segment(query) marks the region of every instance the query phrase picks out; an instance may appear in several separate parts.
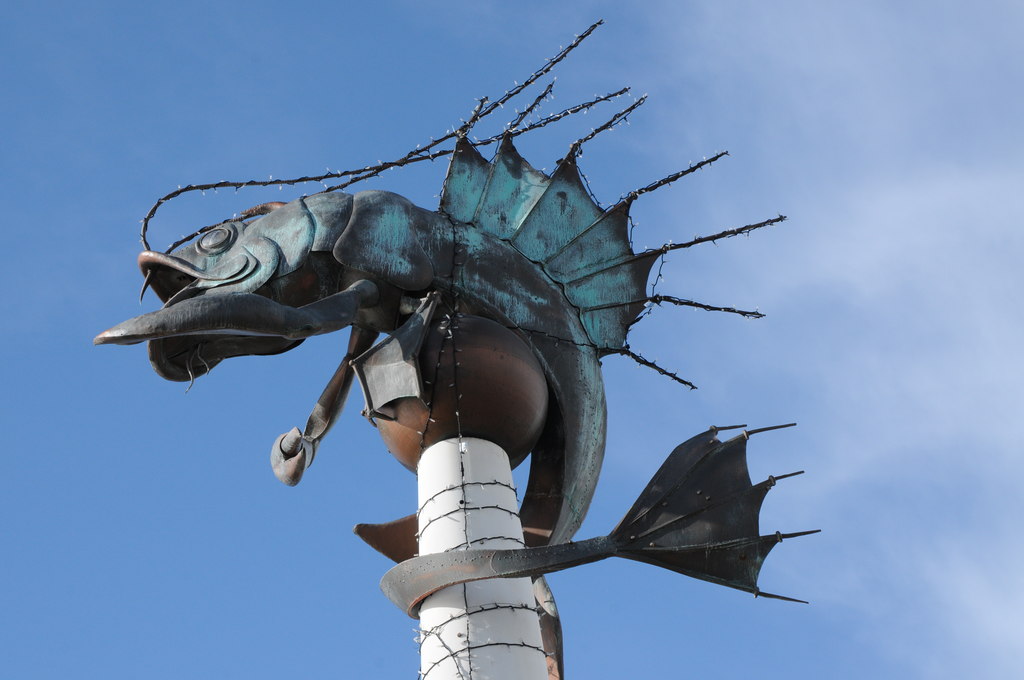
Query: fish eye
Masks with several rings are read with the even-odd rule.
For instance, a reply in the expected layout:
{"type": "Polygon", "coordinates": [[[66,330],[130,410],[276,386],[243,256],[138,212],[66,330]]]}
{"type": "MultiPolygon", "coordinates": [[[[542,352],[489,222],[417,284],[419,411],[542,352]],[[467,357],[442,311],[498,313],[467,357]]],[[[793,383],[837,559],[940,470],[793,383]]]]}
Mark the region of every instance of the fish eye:
{"type": "Polygon", "coordinates": [[[226,226],[219,226],[202,235],[197,244],[197,249],[201,252],[208,254],[216,254],[226,249],[233,242],[235,235],[235,230],[226,226]]]}

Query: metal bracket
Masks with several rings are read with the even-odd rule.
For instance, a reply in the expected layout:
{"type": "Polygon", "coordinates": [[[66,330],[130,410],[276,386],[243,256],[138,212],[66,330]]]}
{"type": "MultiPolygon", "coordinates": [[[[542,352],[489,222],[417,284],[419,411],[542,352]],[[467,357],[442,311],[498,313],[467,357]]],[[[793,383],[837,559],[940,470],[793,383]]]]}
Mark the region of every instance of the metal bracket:
{"type": "Polygon", "coordinates": [[[419,353],[435,310],[439,296],[436,292],[424,297],[416,310],[405,323],[387,338],[351,361],[361,386],[366,403],[365,415],[370,419],[379,418],[393,421],[395,417],[388,407],[389,403],[401,398],[411,397],[423,400],[423,384],[418,362],[419,353]]]}

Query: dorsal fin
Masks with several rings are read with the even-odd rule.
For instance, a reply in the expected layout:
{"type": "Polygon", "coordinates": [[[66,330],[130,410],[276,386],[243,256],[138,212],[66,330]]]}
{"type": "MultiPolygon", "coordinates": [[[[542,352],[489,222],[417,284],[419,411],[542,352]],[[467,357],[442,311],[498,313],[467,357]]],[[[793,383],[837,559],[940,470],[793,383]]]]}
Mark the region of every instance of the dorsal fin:
{"type": "Polygon", "coordinates": [[[479,228],[502,238],[507,238],[516,230],[544,192],[550,180],[545,174],[533,168],[516,150],[509,136],[505,136],[502,140],[496,153],[490,164],[489,177],[472,221],[479,228]]]}
{"type": "Polygon", "coordinates": [[[544,264],[545,271],[554,279],[562,284],[567,298],[580,309],[581,317],[588,335],[597,347],[603,350],[619,349],[623,346],[630,326],[642,309],[646,299],[646,285],[651,267],[656,258],[656,253],[633,254],[629,238],[629,203],[621,202],[609,209],[550,256],[544,264]]]}
{"type": "Polygon", "coordinates": [[[440,204],[440,211],[446,213],[456,220],[462,222],[471,222],[483,195],[491,169],[488,163],[465,136],[461,136],[457,141],[443,186],[440,204]]]}
{"type": "Polygon", "coordinates": [[[564,288],[567,298],[580,309],[582,321],[589,337],[600,350],[615,350],[623,347],[630,327],[642,310],[647,299],[646,285],[652,265],[661,254],[653,251],[628,257],[623,260],[587,274],[565,284],[564,288]]]}
{"type": "Polygon", "coordinates": [[[551,277],[561,282],[570,281],[633,255],[628,233],[628,204],[620,202],[602,214],[590,225],[553,253],[544,262],[545,268],[551,277]]]}
{"type": "Polygon", "coordinates": [[[573,153],[560,162],[542,196],[532,207],[528,215],[512,237],[515,247],[528,258],[535,261],[544,261],[595,222],[603,213],[590,196],[579,174],[573,153]]]}
{"type": "Polygon", "coordinates": [[[544,272],[547,277],[560,284],[568,303],[574,307],[589,339],[600,353],[622,349],[629,329],[646,302],[646,283],[656,253],[633,254],[629,236],[629,201],[623,201],[604,211],[594,202],[578,170],[574,150],[562,159],[551,178],[534,168],[517,152],[510,135],[504,136],[490,164],[485,161],[465,137],[458,140],[442,193],[441,208],[450,216],[505,241],[544,272]]]}

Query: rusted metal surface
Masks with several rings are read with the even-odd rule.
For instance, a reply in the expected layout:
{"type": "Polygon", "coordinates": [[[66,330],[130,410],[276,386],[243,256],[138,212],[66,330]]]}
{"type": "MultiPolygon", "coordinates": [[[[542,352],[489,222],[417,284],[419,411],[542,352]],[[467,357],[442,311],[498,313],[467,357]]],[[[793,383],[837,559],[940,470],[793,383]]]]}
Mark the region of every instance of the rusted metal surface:
{"type": "Polygon", "coordinates": [[[369,545],[382,554],[397,563],[410,559],[418,553],[417,538],[417,516],[413,514],[393,521],[380,524],[363,523],[355,525],[352,531],[369,545]]]}
{"type": "Polygon", "coordinates": [[[414,317],[388,339],[355,361],[367,398],[368,410],[390,452],[409,469],[415,471],[422,450],[440,441],[459,436],[480,436],[498,445],[507,453],[513,468],[525,459],[537,442],[548,411],[548,389],[545,375],[529,345],[515,332],[487,318],[457,313],[428,325],[414,317]]]}
{"type": "Polygon", "coordinates": [[[565,677],[564,666],[563,637],[560,618],[553,594],[543,575],[534,576],[534,593],[541,627],[542,641],[547,656],[548,680],[561,680],[565,677]]]}

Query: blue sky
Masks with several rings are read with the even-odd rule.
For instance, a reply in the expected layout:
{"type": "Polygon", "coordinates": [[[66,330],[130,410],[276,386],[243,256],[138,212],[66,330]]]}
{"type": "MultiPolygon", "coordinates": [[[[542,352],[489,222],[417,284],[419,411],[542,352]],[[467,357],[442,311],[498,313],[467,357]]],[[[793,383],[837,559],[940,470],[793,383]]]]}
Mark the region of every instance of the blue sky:
{"type": "MultiPolygon", "coordinates": [[[[94,334],[155,304],[138,305],[138,222],[156,198],[182,183],[313,173],[391,159],[459,122],[480,95],[497,96],[599,17],[607,22],[562,66],[548,113],[626,84],[651,97],[627,125],[593,140],[579,163],[603,203],[724,148],[731,157],[635,204],[637,246],[653,246],[785,214],[781,227],[670,256],[661,291],[767,313],[756,321],[686,309],[660,309],[636,328],[631,345],[698,384],[692,393],[624,359],[606,359],[610,420],[606,468],[581,538],[608,532],[673,446],[711,424],[800,422],[799,428],[755,437],[750,455],[753,477],[806,469],[771,492],[762,514],[763,531],[822,528],[824,533],[777,547],[761,574],[763,589],[809,599],[809,607],[762,600],[635,563],[602,562],[551,576],[565,627],[569,678],[630,676],[900,678],[1010,677],[1018,673],[1024,603],[1021,475],[1024,321],[1021,314],[1024,121],[1024,6],[996,0],[972,9],[957,2],[656,2],[594,3],[304,3],[296,10],[277,3],[12,3],[0,30],[2,166],[9,252],[3,272],[6,374],[0,622],[3,678],[410,677],[417,667],[413,622],[387,602],[375,585],[390,564],[349,533],[353,523],[390,520],[415,509],[415,479],[390,458],[359,414],[357,395],[299,488],[285,488],[274,479],[266,457],[274,437],[304,420],[343,350],[342,337],[320,337],[286,356],[226,361],[188,393],[151,372],[143,348],[92,348],[94,334]]],[[[159,213],[151,235],[158,245],[262,201],[295,198],[303,189],[183,197],[159,213]]],[[[551,168],[570,143],[605,118],[593,115],[523,138],[519,149],[539,167],[551,168]]],[[[441,162],[387,174],[364,187],[396,190],[423,206],[435,206],[446,166],[441,162]]]]}

